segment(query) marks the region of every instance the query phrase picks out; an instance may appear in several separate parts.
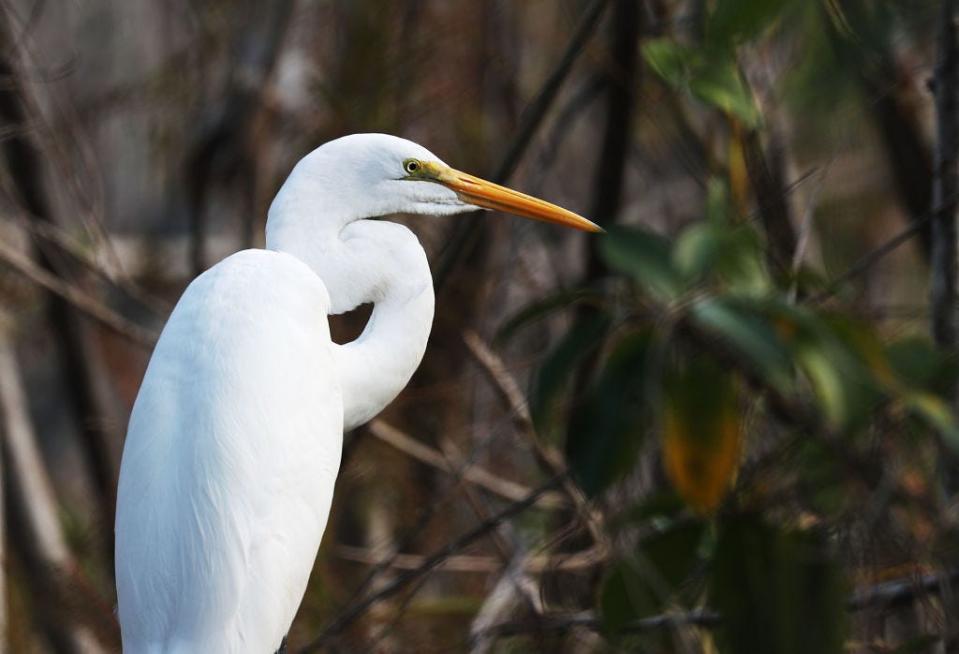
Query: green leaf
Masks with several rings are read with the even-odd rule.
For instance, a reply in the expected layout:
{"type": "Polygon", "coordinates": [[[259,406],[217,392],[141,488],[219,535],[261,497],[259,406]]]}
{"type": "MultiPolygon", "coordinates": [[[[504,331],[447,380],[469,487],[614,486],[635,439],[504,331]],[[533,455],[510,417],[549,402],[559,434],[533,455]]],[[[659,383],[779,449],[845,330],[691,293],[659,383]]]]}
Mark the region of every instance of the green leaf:
{"type": "Polygon", "coordinates": [[[690,90],[694,95],[708,104],[712,105],[735,117],[747,128],[757,128],[761,121],[761,115],[750,90],[741,75],[733,55],[723,56],[717,53],[712,54],[694,69],[690,82],[690,90]]]}
{"type": "Polygon", "coordinates": [[[729,229],[723,225],[712,222],[700,222],[692,225],[683,231],[677,240],[672,255],[672,261],[677,272],[685,278],[688,284],[697,283],[715,268],[716,261],[720,258],[724,245],[724,230],[729,229]]]}
{"type": "Polygon", "coordinates": [[[807,498],[813,510],[826,516],[835,516],[846,507],[851,498],[847,488],[843,470],[833,451],[816,439],[803,439],[797,446],[795,461],[798,485],[801,495],[807,498]]]}
{"type": "Polygon", "coordinates": [[[494,340],[501,343],[507,341],[521,329],[535,322],[546,318],[558,311],[582,304],[593,303],[600,305],[604,299],[601,295],[588,289],[574,289],[570,290],[563,290],[527,305],[504,322],[497,331],[494,340]]]}
{"type": "Polygon", "coordinates": [[[725,240],[725,245],[716,264],[716,273],[727,291],[737,295],[753,297],[762,297],[768,295],[774,288],[765,263],[765,257],[758,234],[749,226],[742,225],[728,230],[725,240]]]}
{"type": "Polygon", "coordinates": [[[549,433],[549,423],[557,397],[570,382],[572,375],[581,361],[586,357],[594,354],[607,334],[612,321],[606,314],[597,313],[582,321],[577,321],[556,347],[545,360],[535,376],[530,401],[531,414],[535,423],[542,433],[549,433]]]}
{"type": "Polygon", "coordinates": [[[668,596],[678,589],[687,578],[698,558],[698,553],[705,531],[705,522],[698,520],[690,520],[676,523],[643,539],[638,546],[638,557],[656,577],[655,582],[659,587],[661,596],[665,590],[668,596]]]}
{"type": "Polygon", "coordinates": [[[649,522],[659,527],[672,523],[687,507],[678,494],[671,489],[667,489],[652,495],[629,507],[609,520],[609,525],[612,530],[616,530],[626,527],[633,527],[649,522]]]}
{"type": "Polygon", "coordinates": [[[684,279],[687,286],[707,280],[717,282],[727,293],[749,297],[766,297],[773,288],[764,260],[758,238],[752,228],[724,226],[712,223],[698,223],[683,231],[676,243],[673,255],[674,267],[684,279]]]}
{"type": "Polygon", "coordinates": [[[843,583],[839,568],[820,539],[809,533],[783,531],[765,523],[758,516],[728,516],[720,525],[710,584],[710,603],[724,618],[717,633],[720,650],[732,654],[759,652],[766,654],[842,654],[846,629],[843,583]]]}
{"type": "Polygon", "coordinates": [[[948,403],[937,396],[931,394],[918,392],[906,395],[904,399],[907,407],[931,427],[939,432],[946,444],[954,451],[959,453],[959,424],[957,424],[956,418],[948,403]]]}
{"type": "Polygon", "coordinates": [[[611,566],[600,591],[600,606],[605,628],[614,633],[633,620],[639,615],[647,615],[656,604],[647,591],[645,580],[633,561],[621,561],[611,566]]]}
{"type": "Polygon", "coordinates": [[[940,651],[937,646],[942,640],[941,636],[934,634],[927,634],[914,637],[897,647],[892,654],[931,654],[940,651]]]}
{"type": "Polygon", "coordinates": [[[637,332],[628,335],[617,344],[596,381],[586,392],[581,402],[575,404],[569,421],[566,445],[566,453],[573,476],[587,495],[594,495],[602,491],[633,467],[634,461],[648,426],[648,412],[645,397],[646,378],[653,339],[649,332],[637,332]]]}
{"type": "Polygon", "coordinates": [[[788,395],[794,391],[794,370],[789,351],[780,339],[769,319],[753,308],[749,303],[731,298],[707,298],[694,304],[691,309],[691,316],[698,326],[722,339],[737,351],[759,374],[762,379],[782,395],[788,395]]]}
{"type": "Polygon", "coordinates": [[[771,26],[793,2],[790,0],[718,0],[707,22],[707,38],[714,46],[727,46],[733,43],[754,38],[771,26]]]}
{"type": "Polygon", "coordinates": [[[728,181],[723,178],[713,176],[708,180],[705,212],[707,220],[722,225],[731,226],[733,223],[731,219],[733,214],[728,181]]]}
{"type": "Polygon", "coordinates": [[[909,389],[929,392],[944,396],[948,394],[959,376],[959,367],[954,359],[945,357],[941,353],[929,339],[912,336],[904,338],[891,344],[886,347],[886,356],[890,366],[900,383],[909,389]]]}
{"type": "Polygon", "coordinates": [[[724,289],[736,294],[757,297],[768,295],[774,288],[771,278],[766,268],[763,244],[756,230],[746,223],[733,221],[736,213],[729,197],[728,186],[722,181],[714,178],[708,183],[706,213],[707,219],[689,226],[679,235],[672,253],[673,266],[686,281],[687,286],[705,279],[721,283],[724,289]]]}
{"type": "Polygon", "coordinates": [[[851,431],[860,426],[869,418],[883,396],[875,374],[881,369],[879,362],[869,362],[864,355],[871,349],[871,333],[838,318],[821,315],[804,308],[769,301],[763,306],[776,323],[782,339],[787,345],[796,363],[812,387],[821,410],[832,427],[841,431],[851,431]]]}
{"type": "Polygon", "coordinates": [[[705,530],[705,523],[698,521],[687,521],[673,524],[662,530],[654,532],[641,540],[634,555],[617,562],[611,569],[603,584],[600,596],[600,604],[604,625],[608,631],[615,633],[630,622],[662,612],[673,599],[694,568],[705,530]]]}
{"type": "Polygon", "coordinates": [[[682,45],[670,38],[664,38],[645,40],[641,48],[642,55],[645,61],[656,74],[673,87],[680,88],[686,84],[690,75],[690,70],[698,60],[698,56],[692,49],[682,45]]]}
{"type": "Polygon", "coordinates": [[[754,128],[760,125],[761,116],[750,91],[739,71],[734,52],[728,48],[719,48],[707,50],[694,50],[668,38],[648,40],[642,47],[642,53],[645,61],[668,85],[680,90],[687,90],[700,100],[735,117],[746,127],[754,128]]]}
{"type": "Polygon", "coordinates": [[[634,228],[613,227],[601,242],[602,253],[607,264],[613,269],[632,277],[650,294],[662,301],[669,301],[678,297],[685,290],[680,274],[672,267],[671,244],[668,239],[648,231],[634,228]]]}

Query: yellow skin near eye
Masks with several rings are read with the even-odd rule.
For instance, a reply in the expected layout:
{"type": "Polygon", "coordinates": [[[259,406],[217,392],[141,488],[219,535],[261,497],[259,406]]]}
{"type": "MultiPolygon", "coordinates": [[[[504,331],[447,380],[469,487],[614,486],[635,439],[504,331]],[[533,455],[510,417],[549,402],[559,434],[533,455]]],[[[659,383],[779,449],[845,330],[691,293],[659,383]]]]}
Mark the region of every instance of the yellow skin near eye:
{"type": "Polygon", "coordinates": [[[439,164],[432,162],[426,162],[416,159],[406,159],[403,163],[403,169],[406,174],[405,179],[414,180],[437,181],[440,177],[442,173],[442,168],[439,164]]]}
{"type": "Polygon", "coordinates": [[[403,169],[406,176],[400,179],[415,181],[428,181],[442,184],[455,191],[461,200],[477,207],[505,212],[538,220],[561,224],[585,231],[596,232],[603,231],[600,227],[578,215],[539,199],[456,170],[442,163],[433,161],[423,161],[413,158],[403,160],[403,169]]]}

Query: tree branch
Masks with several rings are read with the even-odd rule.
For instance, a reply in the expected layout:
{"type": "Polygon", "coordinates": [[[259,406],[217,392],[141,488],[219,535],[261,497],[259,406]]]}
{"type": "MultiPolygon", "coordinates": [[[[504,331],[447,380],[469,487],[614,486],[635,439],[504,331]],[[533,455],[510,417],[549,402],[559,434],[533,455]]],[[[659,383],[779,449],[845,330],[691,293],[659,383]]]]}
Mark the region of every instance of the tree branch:
{"type": "Polygon", "coordinates": [[[555,477],[533,491],[525,499],[514,503],[425,558],[421,566],[397,576],[378,590],[341,612],[338,617],[329,624],[317,638],[300,650],[300,654],[318,651],[323,645],[338,635],[372,606],[400,592],[404,587],[429,573],[451,556],[483,537],[502,523],[534,505],[541,496],[561,483],[563,477],[555,477]]]}
{"type": "MultiPolygon", "coordinates": [[[[524,560],[522,568],[525,573],[538,574],[554,571],[575,571],[593,568],[606,560],[605,548],[595,546],[579,552],[548,555],[533,556],[524,560]]],[[[500,572],[503,568],[502,559],[498,557],[471,555],[456,555],[448,558],[435,568],[440,571],[454,573],[473,573],[490,574],[500,572]]],[[[367,548],[343,545],[335,545],[334,550],[335,555],[345,560],[375,566],[380,560],[377,553],[367,548]]],[[[401,553],[394,556],[388,567],[400,570],[417,570],[424,565],[426,558],[422,555],[401,553]]]]}
{"type": "MultiPolygon", "coordinates": [[[[77,567],[60,524],[58,504],[41,456],[30,420],[26,397],[16,357],[6,324],[0,324],[0,435],[2,443],[4,489],[10,509],[8,535],[31,582],[30,594],[39,620],[58,652],[97,652],[102,651],[91,640],[87,629],[66,618],[67,580],[77,567]]],[[[106,640],[119,643],[113,622],[106,640]]]]}
{"type": "Polygon", "coordinates": [[[475,332],[469,330],[464,333],[464,340],[471,354],[489,376],[493,383],[494,387],[510,408],[520,433],[526,437],[541,468],[549,474],[564,477],[563,490],[574,506],[578,515],[589,531],[597,547],[605,549],[609,544],[602,527],[600,514],[590,508],[580,489],[566,476],[567,468],[563,455],[555,449],[543,443],[537,433],[525,399],[515,380],[509,373],[504,363],[475,332]]]}
{"type": "MultiPolygon", "coordinates": [[[[530,494],[530,489],[524,485],[499,477],[476,465],[471,465],[460,471],[439,451],[413,438],[407,434],[380,419],[375,419],[366,426],[372,436],[421,462],[454,475],[461,475],[463,479],[510,501],[518,501],[530,494]]],[[[558,508],[568,505],[557,493],[544,493],[537,502],[537,506],[548,508],[558,508]]]]}
{"type": "MultiPolygon", "coordinates": [[[[87,324],[61,294],[53,290],[54,284],[44,284],[52,292],[48,298],[48,322],[56,340],[61,369],[66,382],[80,437],[84,445],[83,452],[97,496],[100,521],[105,525],[112,525],[119,464],[116,454],[119,437],[109,426],[117,422],[117,402],[107,385],[102,362],[87,324]]],[[[22,204],[28,215],[42,222],[53,224],[57,221],[45,187],[45,156],[30,134],[22,134],[0,142],[3,156],[8,169],[9,195],[22,204]]],[[[31,108],[19,78],[17,53],[7,50],[0,57],[0,77],[10,82],[0,88],[0,122],[6,125],[28,127],[36,117],[37,111],[31,108]]],[[[34,239],[32,256],[48,281],[64,281],[74,275],[69,257],[58,247],[34,239]]],[[[7,9],[0,7],[0,41],[11,42],[7,9]]],[[[101,543],[107,560],[112,560],[113,549],[109,538],[104,538],[101,543]]],[[[32,262],[21,257],[21,262],[32,262]]]]}
{"type": "Polygon", "coordinates": [[[781,150],[784,146],[776,133],[771,133],[768,156],[764,148],[759,130],[753,129],[743,132],[741,139],[747,171],[769,245],[768,258],[777,272],[782,273],[788,272],[796,250],[798,239],[792,224],[789,204],[783,178],[781,150]]]}
{"type": "Polygon", "coordinates": [[[152,348],[159,336],[153,331],[135,324],[114,311],[93,297],[33,262],[19,251],[0,241],[0,260],[35,283],[61,298],[86,315],[135,344],[146,349],[152,348]]]}
{"type": "MultiPolygon", "coordinates": [[[[523,112],[517,132],[494,172],[492,180],[497,183],[505,183],[515,170],[536,132],[556,98],[573,65],[592,34],[609,0],[592,0],[591,4],[585,9],[559,61],[533,100],[523,112]]],[[[440,254],[434,275],[434,284],[437,291],[442,290],[459,263],[465,259],[474,246],[483,223],[474,218],[481,212],[475,212],[472,219],[458,221],[446,247],[440,254]]]]}
{"type": "MultiPolygon", "coordinates": [[[[917,579],[908,577],[878,584],[855,591],[846,602],[846,610],[853,613],[874,608],[888,609],[912,603],[920,597],[940,591],[944,579],[951,583],[959,582],[959,569],[948,573],[924,575],[917,579]]],[[[599,632],[604,630],[603,620],[590,611],[571,613],[557,613],[540,616],[534,621],[511,621],[498,624],[484,632],[483,636],[504,637],[521,635],[541,631],[564,632],[577,627],[599,632]]],[[[714,628],[722,624],[722,618],[717,612],[707,609],[697,609],[687,612],[665,613],[634,621],[624,626],[620,633],[627,634],[642,633],[667,628],[690,626],[714,628]]]]}
{"type": "Polygon", "coordinates": [[[959,128],[957,106],[959,87],[959,54],[955,21],[956,0],[943,0],[934,86],[937,121],[937,137],[933,186],[933,204],[936,208],[932,220],[931,291],[932,333],[937,345],[949,351],[955,350],[957,337],[956,314],[956,275],[957,269],[956,194],[959,189],[959,169],[957,155],[959,151],[959,128]]]}

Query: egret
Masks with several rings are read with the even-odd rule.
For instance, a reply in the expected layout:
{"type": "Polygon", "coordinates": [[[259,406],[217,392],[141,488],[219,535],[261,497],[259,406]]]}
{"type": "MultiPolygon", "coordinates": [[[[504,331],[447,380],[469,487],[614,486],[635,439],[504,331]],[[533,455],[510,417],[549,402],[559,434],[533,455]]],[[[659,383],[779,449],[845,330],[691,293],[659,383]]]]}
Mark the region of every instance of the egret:
{"type": "Polygon", "coordinates": [[[370,420],[404,388],[423,357],[434,313],[434,293],[426,254],[413,233],[404,226],[371,218],[397,213],[447,215],[485,207],[589,231],[602,231],[592,222],[560,207],[455,170],[418,144],[385,134],[355,134],[321,145],[297,164],[269,207],[265,248],[237,252],[210,268],[188,286],[168,319],[152,355],[132,411],[122,457],[115,526],[118,611],[126,654],[191,653],[272,653],[280,647],[302,599],[326,525],[340,461],[343,432],[370,420]],[[359,338],[342,346],[331,341],[327,315],[343,313],[368,302],[375,307],[359,338]]]}

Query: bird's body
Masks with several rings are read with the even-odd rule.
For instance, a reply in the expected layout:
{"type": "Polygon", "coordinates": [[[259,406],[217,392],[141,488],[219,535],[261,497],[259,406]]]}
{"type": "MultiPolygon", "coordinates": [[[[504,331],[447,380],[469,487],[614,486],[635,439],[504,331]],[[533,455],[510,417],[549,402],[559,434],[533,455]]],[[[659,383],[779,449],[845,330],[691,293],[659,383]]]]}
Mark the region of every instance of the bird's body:
{"type": "Polygon", "coordinates": [[[246,250],[223,260],[191,283],[171,315],[156,346],[132,412],[121,468],[116,521],[116,575],[123,642],[125,653],[272,653],[280,646],[301,601],[327,520],[340,460],[343,431],[368,420],[390,402],[406,384],[423,356],[433,316],[433,291],[426,256],[413,234],[402,225],[365,219],[395,212],[450,214],[493,203],[530,215],[574,224],[574,215],[519,194],[501,198],[507,191],[451,170],[419,145],[386,135],[353,135],[322,146],[298,164],[271,207],[267,230],[267,250],[246,250]],[[361,337],[341,346],[330,341],[327,316],[372,301],[375,309],[361,337]]]}
{"type": "Polygon", "coordinates": [[[125,650],[134,652],[273,652],[279,646],[303,595],[329,511],[341,449],[343,408],[327,324],[329,298],[322,282],[306,265],[288,254],[250,250],[233,255],[195,280],[183,295],[158,342],[132,417],[120,481],[117,517],[117,573],[125,650]]]}

